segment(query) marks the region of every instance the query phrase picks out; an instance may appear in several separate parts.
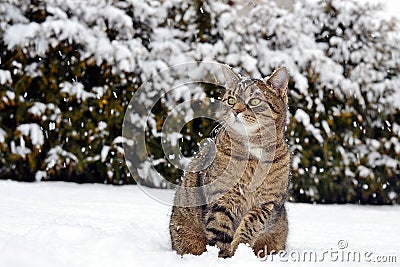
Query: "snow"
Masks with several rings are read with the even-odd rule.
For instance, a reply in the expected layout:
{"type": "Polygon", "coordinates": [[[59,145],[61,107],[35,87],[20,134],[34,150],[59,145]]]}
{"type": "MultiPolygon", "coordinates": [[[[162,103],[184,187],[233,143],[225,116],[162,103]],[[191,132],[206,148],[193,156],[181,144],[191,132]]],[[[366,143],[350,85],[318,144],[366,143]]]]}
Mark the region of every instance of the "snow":
{"type": "Polygon", "coordinates": [[[146,160],[141,164],[140,168],[137,169],[137,172],[139,176],[149,182],[156,187],[161,188],[162,185],[164,180],[160,175],[154,168],[153,166],[155,165],[154,163],[148,160],[146,160]]]}
{"type": "Polygon", "coordinates": [[[4,143],[6,138],[7,134],[1,127],[0,129],[0,144],[4,143]]]}
{"type": "Polygon", "coordinates": [[[25,142],[23,138],[21,136],[20,138],[20,146],[16,146],[15,142],[13,141],[10,142],[11,153],[14,154],[16,154],[23,158],[24,158],[33,151],[30,150],[30,149],[25,146],[25,142]]]}
{"type": "Polygon", "coordinates": [[[320,130],[314,127],[310,122],[310,117],[304,110],[300,109],[298,109],[295,114],[294,116],[297,121],[302,123],[307,131],[311,132],[316,139],[317,139],[319,143],[323,143],[323,138],[320,133],[320,130]]]}
{"type": "MultiPolygon", "coordinates": [[[[217,248],[208,247],[208,251],[200,256],[186,255],[182,258],[171,250],[168,227],[171,207],[160,203],[149,197],[137,186],[128,186],[118,187],[95,184],[82,185],[58,182],[46,183],[21,183],[9,181],[0,181],[0,213],[2,217],[0,228],[0,265],[17,267],[76,266],[121,266],[241,266],[275,266],[310,265],[305,262],[294,262],[298,253],[317,252],[321,260],[323,251],[328,251],[322,265],[339,265],[331,260],[329,255],[338,250],[339,261],[342,252],[371,252],[370,260],[377,256],[397,256],[397,262],[400,261],[400,244],[397,239],[400,233],[397,223],[400,219],[400,206],[316,205],[287,203],[290,225],[288,245],[288,255],[280,261],[277,257],[262,262],[254,256],[250,248],[240,245],[234,257],[230,259],[219,259],[217,248]]],[[[146,189],[147,193],[153,196],[172,200],[173,190],[146,189]]],[[[340,266],[354,266],[353,262],[339,262],[340,266]]],[[[374,266],[373,261],[369,264],[362,262],[360,266],[374,266]]],[[[385,266],[395,266],[386,262],[385,266]]]]}
{"type": "Polygon", "coordinates": [[[60,92],[69,94],[70,96],[74,96],[78,99],[82,99],[84,101],[88,98],[94,98],[97,96],[93,93],[89,92],[88,93],[85,89],[83,84],[78,82],[72,83],[66,82],[64,82],[60,84],[61,89],[60,92]]]}
{"type": "Polygon", "coordinates": [[[28,109],[28,112],[35,116],[40,116],[45,113],[46,109],[46,104],[39,102],[35,102],[33,106],[28,109]]]}
{"type": "Polygon", "coordinates": [[[47,173],[44,171],[37,171],[35,175],[35,180],[39,182],[40,181],[46,178],[47,178],[47,173]]]}
{"type": "Polygon", "coordinates": [[[3,85],[7,83],[12,82],[11,74],[10,71],[6,70],[4,70],[0,69],[0,84],[3,85]]]}
{"type": "Polygon", "coordinates": [[[49,150],[47,157],[45,160],[46,166],[46,170],[51,169],[59,163],[68,164],[68,166],[71,162],[71,160],[76,163],[78,162],[78,159],[74,154],[63,149],[61,146],[58,145],[53,148],[49,150]]]}
{"type": "Polygon", "coordinates": [[[358,166],[357,168],[359,172],[360,177],[364,177],[363,178],[367,177],[374,174],[373,173],[369,168],[368,168],[362,165],[358,166]]]}
{"type": "Polygon", "coordinates": [[[27,39],[34,38],[37,33],[40,29],[40,25],[36,23],[32,23],[28,25],[26,24],[19,24],[15,25],[12,27],[12,31],[7,32],[4,36],[4,39],[7,44],[9,49],[14,47],[23,42],[23,40],[27,39]]]}
{"type": "Polygon", "coordinates": [[[27,136],[29,137],[33,145],[39,148],[44,144],[44,137],[43,132],[40,126],[36,123],[28,123],[26,124],[22,124],[17,127],[17,130],[21,132],[22,135],[27,136]]]}
{"type": "Polygon", "coordinates": [[[101,156],[101,161],[104,162],[106,161],[108,153],[109,153],[110,147],[111,146],[104,145],[102,149],[100,154],[101,156]]]}
{"type": "Polygon", "coordinates": [[[384,9],[384,15],[388,17],[393,17],[398,19],[399,18],[400,10],[400,1],[396,0],[366,0],[366,1],[373,3],[379,2],[383,4],[385,8],[384,9]]]}
{"type": "MultiPolygon", "coordinates": [[[[15,92],[11,91],[6,91],[6,95],[8,99],[13,100],[15,99],[15,92]]],[[[7,102],[6,100],[5,102],[7,102]]]]}
{"type": "Polygon", "coordinates": [[[43,119],[48,119],[54,122],[49,122],[54,124],[54,128],[56,126],[55,125],[54,121],[59,122],[61,121],[61,111],[57,106],[52,103],[46,104],[39,102],[34,102],[32,106],[27,110],[27,112],[37,117],[41,117],[43,119]],[[51,115],[45,115],[46,110],[47,110],[51,111],[51,115]]]}
{"type": "Polygon", "coordinates": [[[50,122],[49,125],[49,130],[51,131],[56,129],[56,124],[54,122],[50,122]]]}

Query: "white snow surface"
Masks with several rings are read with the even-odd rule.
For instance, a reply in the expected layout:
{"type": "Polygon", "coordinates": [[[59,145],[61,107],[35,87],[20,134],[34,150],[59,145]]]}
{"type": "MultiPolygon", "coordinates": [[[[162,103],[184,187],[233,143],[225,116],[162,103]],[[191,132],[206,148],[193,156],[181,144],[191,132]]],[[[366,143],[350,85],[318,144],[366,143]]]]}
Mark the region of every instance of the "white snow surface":
{"type": "MultiPolygon", "coordinates": [[[[268,258],[265,263],[256,258],[249,247],[240,245],[234,257],[229,259],[221,259],[217,257],[218,251],[215,247],[208,247],[208,251],[200,256],[187,255],[181,257],[171,250],[168,227],[171,207],[161,203],[148,196],[137,186],[128,186],[118,187],[95,184],[81,185],[61,182],[35,183],[22,183],[2,180],[0,184],[0,265],[16,267],[21,266],[60,266],[91,266],[202,266],[296,266],[313,265],[317,263],[295,262],[286,256],[287,262],[280,262],[277,257],[271,262],[268,258]]],[[[353,266],[377,266],[374,262],[376,256],[397,256],[397,265],[400,261],[399,226],[400,206],[317,205],[288,203],[289,227],[288,253],[314,251],[322,258],[323,251],[333,252],[338,251],[340,256],[342,252],[371,252],[370,263],[334,262],[326,255],[325,260],[318,265],[353,266]],[[340,239],[343,245],[347,241],[348,247],[342,250],[337,247],[340,239]]],[[[173,199],[173,190],[145,189],[152,195],[173,199]]],[[[386,262],[383,266],[396,266],[386,262]]]]}

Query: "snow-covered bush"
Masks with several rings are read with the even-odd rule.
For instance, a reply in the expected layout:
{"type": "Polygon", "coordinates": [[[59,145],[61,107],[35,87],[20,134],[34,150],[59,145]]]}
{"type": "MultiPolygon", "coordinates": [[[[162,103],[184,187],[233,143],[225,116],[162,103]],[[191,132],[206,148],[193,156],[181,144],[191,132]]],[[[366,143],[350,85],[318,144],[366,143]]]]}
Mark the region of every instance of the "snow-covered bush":
{"type": "MultiPolygon", "coordinates": [[[[165,95],[156,104],[151,101],[155,91],[164,91],[185,81],[220,75],[204,65],[195,65],[178,73],[163,72],[151,80],[146,79],[158,72],[176,64],[195,61],[203,61],[227,63],[256,77],[266,76],[274,69],[283,65],[287,67],[291,75],[288,139],[293,155],[292,201],[313,202],[391,203],[400,201],[400,168],[399,164],[400,148],[400,54],[398,46],[400,31],[398,21],[384,19],[379,12],[379,7],[351,0],[299,1],[289,10],[279,8],[271,1],[187,1],[167,0],[163,1],[107,0],[79,1],[70,0],[22,1],[5,0],[0,5],[0,178],[23,180],[63,180],[85,182],[127,183],[134,182],[125,165],[122,146],[121,129],[124,112],[133,94],[146,81],[151,85],[144,88],[144,106],[154,112],[149,118],[132,117],[132,124],[141,124],[146,118],[149,131],[146,137],[148,152],[152,155],[133,175],[141,173],[146,184],[163,187],[148,168],[152,163],[167,180],[174,182],[179,179],[179,171],[168,164],[160,145],[161,127],[164,119],[177,104],[192,98],[204,100],[217,95],[218,87],[207,85],[203,86],[185,87],[165,95]]],[[[196,143],[209,134],[214,125],[211,120],[197,119],[188,123],[180,134],[170,133],[181,145],[184,155],[191,155],[197,147],[196,143]]],[[[129,140],[134,145],[137,137],[132,130],[129,140]]],[[[189,121],[193,111],[188,107],[185,112],[189,121]]]]}
{"type": "Polygon", "coordinates": [[[116,8],[106,8],[105,3],[84,4],[78,1],[7,1],[0,4],[1,23],[0,28],[0,46],[2,51],[0,68],[2,73],[1,94],[1,147],[0,174],[1,178],[29,181],[36,180],[62,180],[84,182],[102,182],[117,183],[128,180],[128,172],[124,165],[122,144],[118,142],[125,108],[137,85],[134,80],[138,77],[135,68],[135,62],[141,54],[141,41],[135,38],[132,19],[121,10],[116,8]]]}
{"type": "Polygon", "coordinates": [[[308,199],[325,202],[335,202],[390,203],[396,200],[399,189],[399,158],[400,146],[399,137],[400,93],[399,89],[400,81],[400,50],[397,44],[400,38],[398,21],[387,21],[379,15],[380,7],[354,1],[332,1],[317,3],[310,1],[305,1],[294,10],[306,25],[313,24],[318,27],[305,29],[306,33],[311,34],[326,59],[330,61],[331,67],[318,60],[311,61],[303,72],[308,80],[308,93],[295,92],[291,109],[293,115],[289,136],[295,153],[294,160],[293,190],[299,192],[297,199],[302,200],[308,199]]]}

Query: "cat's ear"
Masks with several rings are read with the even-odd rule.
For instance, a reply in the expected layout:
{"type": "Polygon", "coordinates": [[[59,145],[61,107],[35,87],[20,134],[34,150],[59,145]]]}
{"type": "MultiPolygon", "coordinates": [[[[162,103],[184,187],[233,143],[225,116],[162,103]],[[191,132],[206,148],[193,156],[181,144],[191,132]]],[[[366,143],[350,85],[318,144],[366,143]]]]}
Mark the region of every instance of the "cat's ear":
{"type": "Polygon", "coordinates": [[[222,65],[222,70],[225,78],[227,87],[230,88],[234,88],[239,83],[240,79],[240,77],[233,71],[231,67],[225,64],[222,65]]]}
{"type": "Polygon", "coordinates": [[[289,75],[287,70],[285,67],[281,67],[273,72],[271,76],[266,80],[266,83],[273,89],[278,92],[279,95],[285,99],[286,99],[287,95],[287,89],[289,81],[289,75]]]}

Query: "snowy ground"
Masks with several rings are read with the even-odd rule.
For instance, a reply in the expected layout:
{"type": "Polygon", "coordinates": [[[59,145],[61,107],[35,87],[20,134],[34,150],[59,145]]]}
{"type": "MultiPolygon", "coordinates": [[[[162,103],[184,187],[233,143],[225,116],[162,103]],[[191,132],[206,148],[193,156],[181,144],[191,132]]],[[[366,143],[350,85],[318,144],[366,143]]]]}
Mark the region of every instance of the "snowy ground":
{"type": "MultiPolygon", "coordinates": [[[[386,9],[385,10],[388,14],[390,16],[399,18],[400,6],[400,1],[398,0],[378,0],[381,2],[385,4],[386,5],[386,9]]],[[[374,2],[374,0],[369,0],[370,2],[374,2]]]]}
{"type": "MultiPolygon", "coordinates": [[[[224,260],[217,258],[217,250],[211,246],[202,256],[186,256],[181,258],[171,251],[168,230],[168,223],[171,208],[152,199],[135,186],[116,187],[103,185],[80,185],[68,183],[35,183],[31,184],[6,181],[0,181],[0,266],[12,267],[17,266],[97,266],[203,266],[269,266],[277,264],[281,266],[308,265],[307,261],[295,262],[298,256],[313,250],[318,256],[318,261],[324,259],[322,265],[355,266],[353,262],[341,264],[342,252],[361,253],[361,262],[356,265],[365,266],[364,256],[366,252],[371,266],[377,266],[373,261],[379,256],[397,256],[397,265],[400,261],[400,229],[398,225],[400,218],[400,206],[313,205],[303,204],[288,204],[290,223],[290,236],[288,244],[288,255],[282,258],[282,262],[277,258],[263,262],[256,258],[248,247],[241,245],[233,258],[224,260]],[[332,263],[337,256],[339,262],[332,263]],[[339,247],[348,245],[344,250],[339,247]]],[[[167,198],[172,198],[173,192],[169,190],[149,190],[154,195],[162,195],[167,198]]],[[[395,264],[384,263],[384,266],[394,266],[395,264]]]]}

